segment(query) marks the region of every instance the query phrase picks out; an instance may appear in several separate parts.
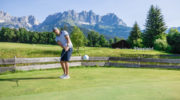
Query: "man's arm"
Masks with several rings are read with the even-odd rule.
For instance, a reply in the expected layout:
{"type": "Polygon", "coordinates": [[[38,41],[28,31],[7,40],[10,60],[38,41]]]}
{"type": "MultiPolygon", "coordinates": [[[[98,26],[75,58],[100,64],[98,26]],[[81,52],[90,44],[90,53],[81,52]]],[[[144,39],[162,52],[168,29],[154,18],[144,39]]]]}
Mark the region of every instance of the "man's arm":
{"type": "Polygon", "coordinates": [[[68,51],[69,50],[69,46],[70,40],[69,35],[65,35],[65,37],[67,41],[67,46],[65,47],[65,51],[68,51]]]}
{"type": "Polygon", "coordinates": [[[67,41],[67,46],[69,46],[70,40],[69,35],[66,35],[65,37],[67,41]]]}
{"type": "Polygon", "coordinates": [[[57,44],[63,48],[64,48],[62,44],[60,44],[62,43],[58,41],[57,44]]]}

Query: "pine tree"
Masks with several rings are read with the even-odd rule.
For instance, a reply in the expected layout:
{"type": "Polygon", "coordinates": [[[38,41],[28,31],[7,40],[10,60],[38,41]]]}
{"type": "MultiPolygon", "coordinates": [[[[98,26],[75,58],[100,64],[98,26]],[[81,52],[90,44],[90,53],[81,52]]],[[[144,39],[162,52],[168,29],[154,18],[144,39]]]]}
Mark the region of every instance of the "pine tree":
{"type": "Polygon", "coordinates": [[[160,37],[161,37],[161,35],[165,34],[166,29],[165,24],[163,17],[161,13],[161,10],[157,7],[155,7],[152,5],[148,13],[148,14],[145,26],[145,30],[143,36],[143,42],[146,47],[153,47],[154,41],[160,37]]]}
{"type": "Polygon", "coordinates": [[[130,31],[130,36],[128,38],[128,42],[130,43],[131,47],[142,47],[142,42],[141,35],[141,31],[136,21],[133,27],[131,33],[130,31]]]}

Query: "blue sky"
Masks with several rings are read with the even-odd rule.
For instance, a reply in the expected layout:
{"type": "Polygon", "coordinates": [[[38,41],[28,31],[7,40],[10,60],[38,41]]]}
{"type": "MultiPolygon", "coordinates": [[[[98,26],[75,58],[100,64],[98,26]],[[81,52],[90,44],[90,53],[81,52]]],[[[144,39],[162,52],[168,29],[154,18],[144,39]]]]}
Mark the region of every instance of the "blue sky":
{"type": "Polygon", "coordinates": [[[42,22],[48,15],[53,14],[57,12],[62,12],[67,10],[71,10],[73,9],[78,12],[79,12],[83,10],[89,11],[87,10],[92,10],[97,14],[103,15],[109,13],[115,13],[119,18],[123,19],[125,23],[129,26],[133,26],[133,25],[136,20],[142,29],[144,28],[145,20],[147,16],[147,13],[151,5],[156,5],[160,7],[164,16],[165,22],[166,22],[166,26],[171,27],[175,27],[180,26],[180,12],[179,14],[180,8],[180,0],[0,0],[0,10],[2,10],[9,13],[10,15],[15,16],[21,16],[34,15],[38,20],[38,21],[42,22]]]}

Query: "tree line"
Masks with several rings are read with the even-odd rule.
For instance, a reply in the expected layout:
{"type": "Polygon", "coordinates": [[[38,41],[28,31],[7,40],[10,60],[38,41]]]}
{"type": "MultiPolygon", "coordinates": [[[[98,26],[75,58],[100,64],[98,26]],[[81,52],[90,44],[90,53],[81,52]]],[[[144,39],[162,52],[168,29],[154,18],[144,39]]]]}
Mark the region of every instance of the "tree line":
{"type": "Polygon", "coordinates": [[[14,42],[25,43],[42,44],[56,44],[54,40],[55,36],[56,35],[51,33],[53,32],[36,32],[28,31],[24,28],[14,29],[2,27],[0,33],[0,41],[3,42],[14,42]]]}
{"type": "MultiPolygon", "coordinates": [[[[29,31],[24,28],[15,29],[11,28],[8,28],[2,27],[0,31],[0,41],[3,42],[15,42],[24,43],[41,44],[56,44],[55,39],[56,35],[52,32],[39,32],[29,31]]],[[[75,26],[74,27],[71,33],[70,34],[71,39],[75,47],[85,46],[94,47],[111,47],[111,44],[120,40],[120,38],[116,37],[113,39],[108,40],[103,36],[105,35],[99,34],[100,33],[94,31],[90,31],[89,30],[88,35],[86,38],[85,36],[82,31],[81,31],[79,27],[75,26]]],[[[60,28],[60,30],[66,30],[66,28],[60,28]]]]}
{"type": "Polygon", "coordinates": [[[147,20],[146,18],[145,30],[141,31],[136,21],[133,27],[131,33],[130,31],[130,35],[127,40],[128,42],[131,46],[131,48],[138,47],[153,47],[154,49],[163,51],[176,53],[180,53],[180,31],[179,33],[177,29],[170,29],[168,33],[166,33],[167,28],[166,28],[162,13],[161,15],[161,11],[160,8],[156,7],[155,7],[152,5],[148,13],[147,20]]]}

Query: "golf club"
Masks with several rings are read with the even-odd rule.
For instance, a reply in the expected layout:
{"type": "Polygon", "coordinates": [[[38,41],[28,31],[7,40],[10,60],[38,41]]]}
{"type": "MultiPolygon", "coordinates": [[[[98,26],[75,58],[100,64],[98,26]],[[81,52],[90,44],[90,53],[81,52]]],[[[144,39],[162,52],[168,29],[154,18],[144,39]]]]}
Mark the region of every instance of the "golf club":
{"type": "Polygon", "coordinates": [[[62,55],[60,59],[64,56],[67,51],[65,51],[62,55]]]}

